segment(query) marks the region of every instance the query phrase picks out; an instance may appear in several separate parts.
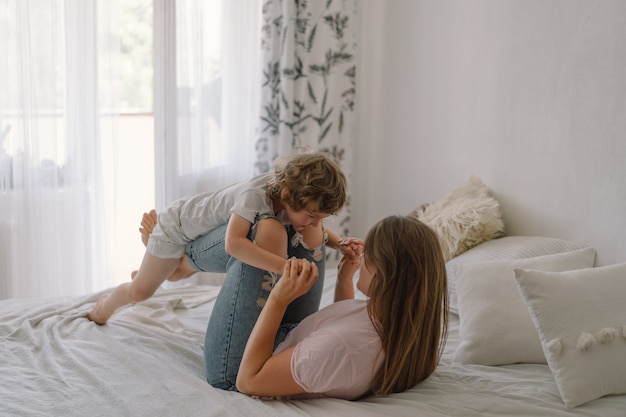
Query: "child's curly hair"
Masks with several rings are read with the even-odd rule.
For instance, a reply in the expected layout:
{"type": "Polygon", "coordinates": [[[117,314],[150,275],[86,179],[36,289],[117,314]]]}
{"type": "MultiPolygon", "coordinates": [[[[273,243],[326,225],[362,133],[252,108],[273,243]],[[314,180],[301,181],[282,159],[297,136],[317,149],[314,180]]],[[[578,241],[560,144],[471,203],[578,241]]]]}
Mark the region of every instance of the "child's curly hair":
{"type": "Polygon", "coordinates": [[[346,178],[338,165],[328,154],[321,152],[314,152],[293,155],[277,159],[275,166],[275,175],[268,183],[268,193],[272,199],[281,199],[292,209],[296,211],[303,210],[311,203],[315,204],[318,211],[322,213],[335,214],[342,208],[346,200],[346,178]],[[283,196],[283,190],[287,190],[288,194],[283,196]]]}

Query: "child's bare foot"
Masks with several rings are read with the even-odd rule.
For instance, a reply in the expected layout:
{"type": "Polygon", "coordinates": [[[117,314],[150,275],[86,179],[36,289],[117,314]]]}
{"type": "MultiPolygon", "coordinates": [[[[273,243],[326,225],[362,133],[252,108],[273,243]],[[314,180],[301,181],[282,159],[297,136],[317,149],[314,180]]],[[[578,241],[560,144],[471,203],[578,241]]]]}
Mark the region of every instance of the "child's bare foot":
{"type": "Polygon", "coordinates": [[[139,229],[144,246],[147,246],[149,237],[152,232],[158,221],[156,212],[153,208],[149,213],[144,213],[142,217],[141,226],[139,229]]]}
{"type": "MultiPolygon", "coordinates": [[[[143,214],[141,224],[140,231],[143,244],[147,246],[149,238],[156,225],[158,220],[156,211],[154,209],[149,212],[143,214]]],[[[185,257],[182,257],[179,267],[166,279],[169,281],[176,281],[187,278],[197,272],[189,263],[185,257]]],[[[138,271],[136,270],[131,272],[131,279],[134,279],[138,271]]]]}
{"type": "Polygon", "coordinates": [[[95,306],[92,309],[87,315],[88,319],[98,324],[102,325],[106,324],[107,321],[110,316],[108,316],[102,312],[102,305],[109,294],[102,294],[98,299],[95,306]]]}

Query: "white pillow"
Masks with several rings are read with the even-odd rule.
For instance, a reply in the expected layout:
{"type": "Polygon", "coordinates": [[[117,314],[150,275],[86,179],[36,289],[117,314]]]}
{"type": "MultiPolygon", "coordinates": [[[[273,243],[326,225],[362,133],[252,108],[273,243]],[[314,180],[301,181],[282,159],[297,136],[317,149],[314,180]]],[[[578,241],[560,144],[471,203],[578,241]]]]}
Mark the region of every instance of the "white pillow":
{"type": "Polygon", "coordinates": [[[485,241],[495,238],[503,232],[504,226],[499,203],[490,194],[488,187],[477,176],[472,176],[465,185],[454,190],[435,203],[418,207],[412,214],[433,229],[438,234],[445,260],[450,259],[485,241]]]}
{"type": "Polygon", "coordinates": [[[590,247],[575,251],[524,259],[497,261],[458,265],[457,276],[457,290],[460,325],[459,331],[460,343],[456,351],[454,361],[461,364],[504,365],[516,363],[546,363],[546,359],[536,330],[526,306],[516,286],[514,268],[520,268],[559,271],[592,267],[595,259],[595,249],[590,247]]]}
{"type": "Polygon", "coordinates": [[[482,262],[487,261],[528,258],[545,255],[567,252],[583,248],[589,246],[557,238],[533,236],[509,236],[487,241],[448,261],[446,265],[448,280],[450,311],[458,315],[456,289],[456,285],[457,265],[472,262],[482,262]]]}
{"type": "Polygon", "coordinates": [[[516,282],[530,312],[539,335],[544,352],[563,401],[569,409],[606,395],[626,393],[626,263],[610,266],[563,272],[559,273],[520,269],[515,270],[516,282]]]}

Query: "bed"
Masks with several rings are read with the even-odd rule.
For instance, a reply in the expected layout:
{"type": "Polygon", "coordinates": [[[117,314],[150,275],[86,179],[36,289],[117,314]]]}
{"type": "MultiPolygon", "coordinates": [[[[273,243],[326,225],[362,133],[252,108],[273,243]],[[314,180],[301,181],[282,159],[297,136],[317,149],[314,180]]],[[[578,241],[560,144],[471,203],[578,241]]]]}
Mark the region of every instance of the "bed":
{"type": "MultiPolygon", "coordinates": [[[[422,206],[416,215],[436,228],[441,237],[460,235],[443,229],[459,212],[451,209],[455,198],[462,200],[465,214],[456,220],[473,226],[465,229],[464,240],[472,230],[489,231],[489,238],[475,239],[465,246],[445,244],[451,309],[448,338],[442,360],[431,378],[402,393],[353,401],[324,399],[281,401],[263,400],[212,388],[204,379],[203,346],[206,326],[219,290],[219,278],[210,285],[185,282],[173,288],[161,288],[150,300],[119,310],[105,326],[99,326],[84,318],[100,294],[44,299],[12,299],[0,301],[0,416],[256,416],[393,416],[398,417],[539,416],[624,417],[626,408],[626,264],[594,268],[595,248],[582,243],[541,236],[500,236],[501,223],[492,219],[501,217],[492,204],[486,204],[482,183],[470,180],[464,194],[456,192],[434,204],[422,206]],[[478,223],[464,215],[468,212],[485,214],[478,223]],[[447,223],[428,213],[428,209],[446,217],[447,223]],[[476,207],[466,207],[472,200],[476,207]]],[[[328,268],[321,305],[332,303],[336,271],[328,268]]]]}
{"type": "MultiPolygon", "coordinates": [[[[606,396],[571,409],[564,405],[549,367],[545,364],[516,364],[503,366],[467,365],[455,363],[455,352],[460,343],[458,314],[451,315],[449,336],[440,366],[430,378],[404,393],[355,401],[324,399],[281,402],[255,399],[241,394],[214,389],[205,382],[202,350],[205,328],[220,286],[202,285],[185,285],[178,288],[160,289],[151,300],[120,310],[106,326],[98,326],[84,318],[99,295],[31,300],[16,299],[0,301],[0,370],[3,382],[0,387],[0,416],[95,416],[99,415],[134,416],[304,416],[528,416],[532,415],[617,417],[625,415],[626,395],[606,396]]],[[[332,269],[325,283],[323,304],[331,303],[335,276],[332,269]]]]}

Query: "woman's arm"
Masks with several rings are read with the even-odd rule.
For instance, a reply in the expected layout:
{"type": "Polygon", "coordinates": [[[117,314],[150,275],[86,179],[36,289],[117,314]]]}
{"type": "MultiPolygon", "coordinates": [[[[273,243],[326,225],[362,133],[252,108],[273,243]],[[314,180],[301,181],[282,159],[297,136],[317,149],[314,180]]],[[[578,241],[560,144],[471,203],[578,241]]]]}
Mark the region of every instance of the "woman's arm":
{"type": "Polygon", "coordinates": [[[284,236],[276,236],[276,246],[284,245],[284,248],[277,247],[275,251],[285,251],[284,255],[280,256],[258,246],[247,238],[252,225],[249,221],[238,215],[233,213],[228,222],[225,239],[225,249],[227,253],[245,263],[258,268],[272,272],[281,273],[286,261],[286,244],[287,236],[285,232],[284,236]]]}
{"type": "Polygon", "coordinates": [[[292,258],[286,261],[281,278],[272,290],[264,307],[247,342],[240,366],[236,384],[239,391],[250,395],[263,396],[285,396],[299,394],[305,392],[295,381],[291,372],[291,360],[294,348],[289,348],[273,356],[273,344],[279,327],[287,307],[291,301],[304,294],[309,290],[318,278],[317,266],[305,260],[292,258]]]}
{"type": "Polygon", "coordinates": [[[356,271],[359,269],[361,261],[361,256],[355,257],[349,257],[344,255],[341,260],[338,266],[338,272],[336,286],[335,284],[334,302],[350,299],[354,299],[355,293],[354,288],[353,277],[356,271]]]}

